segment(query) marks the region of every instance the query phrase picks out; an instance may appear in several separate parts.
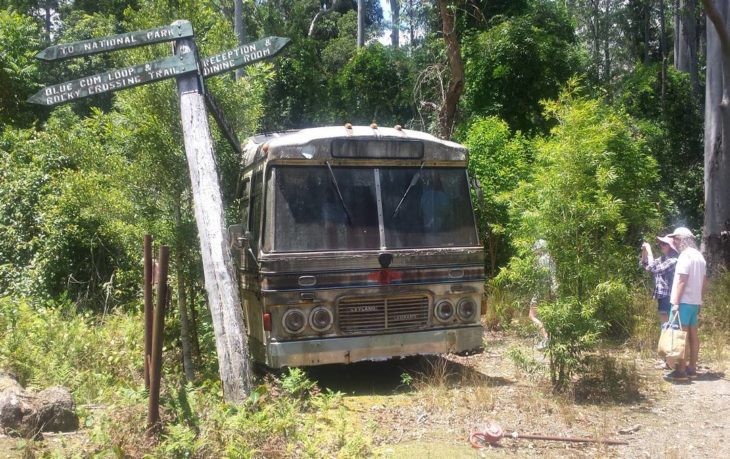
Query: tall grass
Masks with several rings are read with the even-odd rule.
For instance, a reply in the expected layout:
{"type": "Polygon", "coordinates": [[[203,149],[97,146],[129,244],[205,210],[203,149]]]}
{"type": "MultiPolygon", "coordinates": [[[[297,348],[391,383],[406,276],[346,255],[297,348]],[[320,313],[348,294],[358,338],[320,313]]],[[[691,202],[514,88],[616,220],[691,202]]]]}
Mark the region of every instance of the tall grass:
{"type": "Polygon", "coordinates": [[[114,313],[106,316],[102,321],[89,313],[77,314],[72,304],[33,304],[25,299],[0,298],[0,368],[15,375],[23,386],[41,388],[53,385],[64,385],[73,392],[78,403],[87,403],[102,400],[121,388],[137,387],[142,381],[142,324],[140,319],[132,315],[114,313]]]}
{"type": "MultiPolygon", "coordinates": [[[[143,344],[141,314],[117,312],[101,317],[89,313],[77,314],[72,303],[41,303],[4,297],[0,299],[0,369],[13,373],[23,386],[37,388],[60,384],[70,389],[79,405],[93,404],[79,409],[83,425],[89,430],[92,442],[77,456],[120,457],[363,457],[370,453],[370,440],[359,431],[341,402],[341,394],[320,391],[302,370],[292,370],[280,378],[267,377],[242,406],[225,405],[216,372],[203,372],[197,385],[183,385],[174,330],[174,320],[170,320],[164,357],[161,397],[161,415],[164,426],[158,438],[146,435],[147,394],[142,380],[143,344]]],[[[203,333],[202,349],[211,347],[203,333]]]]}

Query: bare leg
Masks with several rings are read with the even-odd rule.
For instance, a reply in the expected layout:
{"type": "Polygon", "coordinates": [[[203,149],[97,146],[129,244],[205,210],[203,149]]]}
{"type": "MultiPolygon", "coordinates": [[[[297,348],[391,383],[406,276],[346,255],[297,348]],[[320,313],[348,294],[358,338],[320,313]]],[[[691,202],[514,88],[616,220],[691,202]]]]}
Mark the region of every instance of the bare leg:
{"type": "Polygon", "coordinates": [[[667,322],[668,320],[668,313],[664,312],[658,312],[658,314],[660,326],[667,322]]]}
{"type": "Polygon", "coordinates": [[[537,316],[537,304],[531,303],[529,311],[529,316],[533,323],[538,327],[542,334],[544,339],[548,339],[548,335],[542,323],[537,316]]]}
{"type": "Polygon", "coordinates": [[[690,354],[689,367],[696,371],[696,367],[698,358],[699,348],[700,345],[697,326],[689,326],[689,332],[690,354]]]}

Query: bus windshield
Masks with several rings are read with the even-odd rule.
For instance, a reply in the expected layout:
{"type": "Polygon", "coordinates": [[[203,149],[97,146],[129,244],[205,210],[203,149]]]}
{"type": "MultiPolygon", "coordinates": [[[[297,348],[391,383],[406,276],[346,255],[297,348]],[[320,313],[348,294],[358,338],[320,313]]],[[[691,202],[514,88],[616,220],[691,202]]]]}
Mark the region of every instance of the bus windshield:
{"type": "Polygon", "coordinates": [[[274,168],[274,219],[269,219],[268,225],[274,225],[273,250],[286,252],[301,251],[374,250],[382,248],[413,248],[474,246],[478,245],[465,170],[456,168],[381,167],[377,168],[351,167],[332,167],[331,171],[325,166],[279,166],[274,168]],[[378,215],[376,176],[380,183],[382,206],[382,219],[378,215]],[[385,241],[381,241],[379,229],[382,223],[385,241]]]}

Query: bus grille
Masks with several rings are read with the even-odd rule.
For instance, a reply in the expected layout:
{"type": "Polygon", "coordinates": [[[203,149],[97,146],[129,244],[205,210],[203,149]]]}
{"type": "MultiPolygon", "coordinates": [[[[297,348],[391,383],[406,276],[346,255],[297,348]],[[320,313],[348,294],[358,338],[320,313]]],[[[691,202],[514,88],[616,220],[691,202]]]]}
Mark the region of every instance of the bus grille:
{"type": "Polygon", "coordinates": [[[342,298],[338,304],[338,321],[340,330],[345,333],[361,333],[419,328],[427,325],[429,316],[429,300],[427,296],[403,297],[385,298],[381,297],[369,298],[342,298]]]}

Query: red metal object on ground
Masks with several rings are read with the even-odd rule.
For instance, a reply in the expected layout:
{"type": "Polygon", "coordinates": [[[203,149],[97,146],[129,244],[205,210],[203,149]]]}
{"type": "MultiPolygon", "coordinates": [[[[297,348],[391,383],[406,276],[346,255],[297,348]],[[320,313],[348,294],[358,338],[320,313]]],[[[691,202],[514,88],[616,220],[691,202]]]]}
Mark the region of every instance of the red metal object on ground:
{"type": "Polygon", "coordinates": [[[568,437],[524,434],[520,434],[516,431],[506,432],[496,423],[490,422],[480,431],[473,432],[469,438],[469,442],[473,448],[482,448],[489,445],[498,443],[502,438],[507,437],[515,439],[527,439],[551,441],[577,442],[598,443],[613,445],[628,445],[628,442],[621,440],[601,439],[581,437],[568,437]]]}

